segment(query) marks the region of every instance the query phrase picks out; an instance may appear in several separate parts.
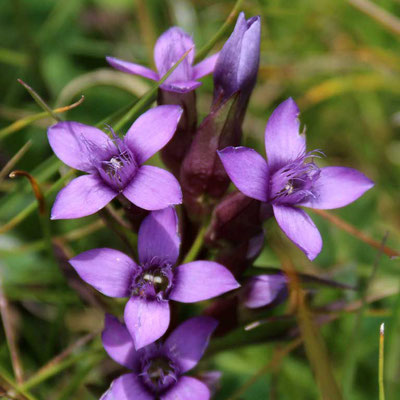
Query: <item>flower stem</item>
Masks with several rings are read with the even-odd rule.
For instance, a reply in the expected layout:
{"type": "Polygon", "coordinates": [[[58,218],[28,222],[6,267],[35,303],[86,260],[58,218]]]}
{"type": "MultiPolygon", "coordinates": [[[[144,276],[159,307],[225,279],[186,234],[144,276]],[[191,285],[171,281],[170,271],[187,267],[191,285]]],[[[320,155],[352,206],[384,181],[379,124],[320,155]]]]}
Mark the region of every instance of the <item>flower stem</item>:
{"type": "Polygon", "coordinates": [[[208,220],[205,220],[205,221],[201,226],[193,243],[191,247],[185,257],[182,263],[184,264],[195,260],[199,253],[202,248],[204,240],[204,235],[206,231],[206,229],[208,225],[208,220]]]}

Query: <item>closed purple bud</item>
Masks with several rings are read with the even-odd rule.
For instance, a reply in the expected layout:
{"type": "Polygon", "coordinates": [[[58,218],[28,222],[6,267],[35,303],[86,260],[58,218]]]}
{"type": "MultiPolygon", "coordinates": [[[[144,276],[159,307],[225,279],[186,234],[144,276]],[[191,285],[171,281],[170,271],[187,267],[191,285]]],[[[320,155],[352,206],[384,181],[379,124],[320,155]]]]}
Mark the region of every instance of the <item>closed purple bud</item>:
{"type": "Polygon", "coordinates": [[[246,104],[255,84],[259,65],[260,53],[260,37],[261,25],[259,16],[246,20],[243,11],[239,15],[233,32],[223,47],[219,55],[214,71],[214,102],[221,97],[223,101],[231,96],[238,91],[240,91],[240,104],[246,104]]]}

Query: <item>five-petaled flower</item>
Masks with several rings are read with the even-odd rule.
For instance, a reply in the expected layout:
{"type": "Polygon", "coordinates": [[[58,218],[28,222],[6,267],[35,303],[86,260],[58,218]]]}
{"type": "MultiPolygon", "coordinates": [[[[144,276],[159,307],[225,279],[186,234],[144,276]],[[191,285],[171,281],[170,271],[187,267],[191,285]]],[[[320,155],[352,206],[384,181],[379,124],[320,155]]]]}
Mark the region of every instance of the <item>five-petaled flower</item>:
{"type": "Polygon", "coordinates": [[[48,138],[51,146],[58,158],[71,167],[89,173],[73,180],[59,192],[52,209],[51,219],[69,219],[83,217],[94,213],[100,210],[119,194],[122,194],[135,205],[146,210],[159,210],[171,205],[180,204],[182,200],[182,196],[179,183],[172,174],[160,168],[142,164],[164,146],[172,138],[183,111],[179,106],[171,105],[166,105],[153,108],[143,114],[132,124],[125,137],[121,139],[114,134],[112,139],[99,129],[76,122],[60,122],[50,127],[48,131],[48,138]]]}
{"type": "Polygon", "coordinates": [[[194,60],[195,52],[195,46],[192,37],[178,27],[171,27],[158,38],[154,48],[154,60],[158,73],[152,70],[137,64],[111,57],[106,57],[107,62],[115,68],[124,72],[145,77],[154,81],[159,81],[179,60],[186,52],[192,49],[183,61],[177,67],[161,86],[161,89],[172,92],[183,93],[190,92],[202,84],[197,80],[213,72],[215,64],[219,54],[215,54],[207,58],[195,66],[192,65],[194,60]]]}
{"type": "Polygon", "coordinates": [[[234,289],[240,286],[229,271],[224,266],[212,261],[195,261],[174,267],[179,255],[180,239],[178,232],[178,225],[177,216],[174,208],[170,207],[163,210],[153,212],[143,220],[139,230],[138,239],[138,245],[139,265],[124,253],[109,248],[93,249],[80,254],[70,260],[70,264],[74,267],[82,279],[104,294],[111,297],[130,297],[125,309],[124,316],[125,323],[134,340],[136,350],[160,338],[168,328],[170,319],[169,299],[185,303],[190,303],[209,299],[234,289]]]}
{"type": "Polygon", "coordinates": [[[268,162],[258,153],[252,149],[244,147],[229,147],[219,151],[219,155],[228,175],[239,190],[249,197],[271,204],[276,219],[283,232],[312,260],[318,255],[322,247],[322,241],[319,231],[310,218],[299,206],[321,209],[332,209],[342,207],[354,201],[373,186],[373,182],[357,170],[343,167],[328,167],[320,168],[314,163],[313,158],[318,156],[318,152],[306,152],[306,146],[305,135],[299,133],[298,107],[291,98],[278,105],[267,123],[265,134],[265,146],[268,162]]]}
{"type": "Polygon", "coordinates": [[[210,392],[206,384],[193,377],[183,376],[183,374],[195,367],[207,346],[211,335],[217,325],[217,321],[212,318],[203,316],[193,318],[184,322],[175,329],[163,343],[153,343],[137,351],[127,328],[114,317],[106,314],[105,328],[102,334],[103,346],[111,358],[132,371],[114,380],[109,389],[103,396],[101,400],[189,400],[209,400],[210,392]]]}

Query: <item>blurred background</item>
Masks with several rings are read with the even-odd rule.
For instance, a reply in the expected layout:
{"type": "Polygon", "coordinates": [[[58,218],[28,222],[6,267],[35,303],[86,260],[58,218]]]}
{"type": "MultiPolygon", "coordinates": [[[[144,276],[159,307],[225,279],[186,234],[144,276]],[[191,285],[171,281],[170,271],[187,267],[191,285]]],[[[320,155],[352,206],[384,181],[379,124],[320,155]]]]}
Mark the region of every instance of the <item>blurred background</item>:
{"type": "MultiPolygon", "coordinates": [[[[48,217],[38,214],[31,188],[23,178],[11,179],[6,177],[12,169],[28,171],[36,178],[44,192],[52,190],[46,204],[50,207],[58,190],[51,189],[53,183],[68,170],[52,156],[45,129],[54,122],[36,104],[17,78],[27,83],[53,108],[69,105],[85,96],[83,103],[60,116],[94,125],[143,95],[150,87],[149,81],[112,70],[105,62],[105,56],[110,55],[148,66],[153,66],[153,45],[158,36],[170,26],[177,25],[193,35],[197,48],[201,48],[215,35],[235,5],[233,0],[2,0],[0,10],[0,303],[5,329],[0,329],[0,399],[98,399],[121,370],[102,350],[98,334],[102,327],[104,310],[114,309],[117,314],[123,305],[96,294],[74,277],[65,263],[56,261],[48,250],[49,236],[57,243],[59,261],[91,248],[104,246],[123,249],[117,237],[94,216],[72,221],[46,222],[48,217]],[[8,328],[18,352],[23,371],[15,376],[5,332],[8,328]]],[[[262,15],[261,62],[258,79],[244,124],[244,143],[257,149],[263,154],[265,124],[274,107],[289,96],[294,98],[301,110],[301,121],[306,128],[309,149],[321,149],[327,157],[319,163],[357,168],[375,181],[376,186],[354,204],[331,213],[379,243],[387,236],[386,245],[399,250],[400,219],[400,0],[336,0],[244,0],[240,8],[247,16],[262,15]]],[[[296,270],[332,278],[359,287],[355,292],[322,287],[313,294],[315,308],[332,303],[328,314],[333,318],[320,329],[330,361],[321,359],[321,368],[329,367],[346,399],[377,399],[379,326],[386,322],[385,382],[389,399],[398,398],[400,375],[400,266],[398,260],[385,255],[320,215],[312,214],[324,240],[324,250],[312,264],[293,247],[296,270]]],[[[250,345],[217,347],[201,364],[198,371],[219,370],[223,373],[216,399],[319,399],[318,383],[303,346],[288,347],[289,341],[276,339],[250,345]]],[[[212,77],[206,77],[197,93],[200,120],[207,114],[212,97],[212,77]]],[[[267,232],[267,246],[256,262],[257,267],[281,267],[269,244],[279,232],[272,227],[267,232]]],[[[290,300],[278,309],[268,311],[267,316],[286,314],[291,307],[290,300]]],[[[215,45],[214,51],[219,51],[233,27],[215,45]]],[[[276,333],[278,323],[268,323],[262,328],[276,333]]]]}

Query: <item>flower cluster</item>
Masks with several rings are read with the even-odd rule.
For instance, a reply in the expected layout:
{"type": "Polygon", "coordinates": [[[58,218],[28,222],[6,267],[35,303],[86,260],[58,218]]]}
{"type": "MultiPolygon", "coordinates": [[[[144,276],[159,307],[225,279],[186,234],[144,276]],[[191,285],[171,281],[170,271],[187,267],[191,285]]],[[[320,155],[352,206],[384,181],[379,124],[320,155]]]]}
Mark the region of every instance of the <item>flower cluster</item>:
{"type": "Polygon", "coordinates": [[[122,323],[115,317],[106,314],[102,339],[105,350],[114,360],[131,371],[114,380],[102,400],[175,400],[208,400],[212,394],[208,382],[183,375],[195,367],[205,350],[211,335],[217,327],[220,335],[234,327],[238,304],[253,309],[281,303],[288,295],[288,277],[280,270],[246,279],[242,275],[259,254],[264,244],[263,221],[273,215],[281,229],[312,261],[322,249],[322,239],[316,226],[301,207],[328,209],[342,207],[354,201],[374,184],[360,172],[347,167],[319,167],[315,161],[324,154],[320,151],[306,151],[305,134],[300,132],[299,110],[291,98],[279,105],[268,120],[265,132],[266,160],[253,149],[241,147],[242,125],[250,96],[256,82],[260,55],[260,17],[247,18],[241,13],[232,34],[220,51],[194,66],[195,47],[192,38],[178,27],[171,28],[161,35],[153,49],[157,72],[143,66],[107,56],[108,63],[119,70],[158,81],[187,53],[186,57],[159,87],[158,105],[139,116],[122,138],[108,126],[108,132],[77,122],[60,122],[48,129],[49,143],[58,158],[70,167],[86,173],[74,179],[58,193],[51,214],[51,219],[68,219],[84,217],[100,211],[112,201],[125,213],[123,219],[139,221],[130,227],[137,240],[137,260],[116,249],[106,248],[89,249],[68,261],[81,278],[104,295],[114,298],[127,298],[122,323]],[[200,86],[199,79],[211,73],[214,79],[214,95],[209,113],[198,126],[194,90],[200,86]],[[177,326],[177,304],[199,302],[228,294],[212,302],[203,315],[189,319],[177,326]],[[145,163],[158,151],[171,172],[145,163]],[[231,180],[240,191],[227,193],[231,180]]]}

